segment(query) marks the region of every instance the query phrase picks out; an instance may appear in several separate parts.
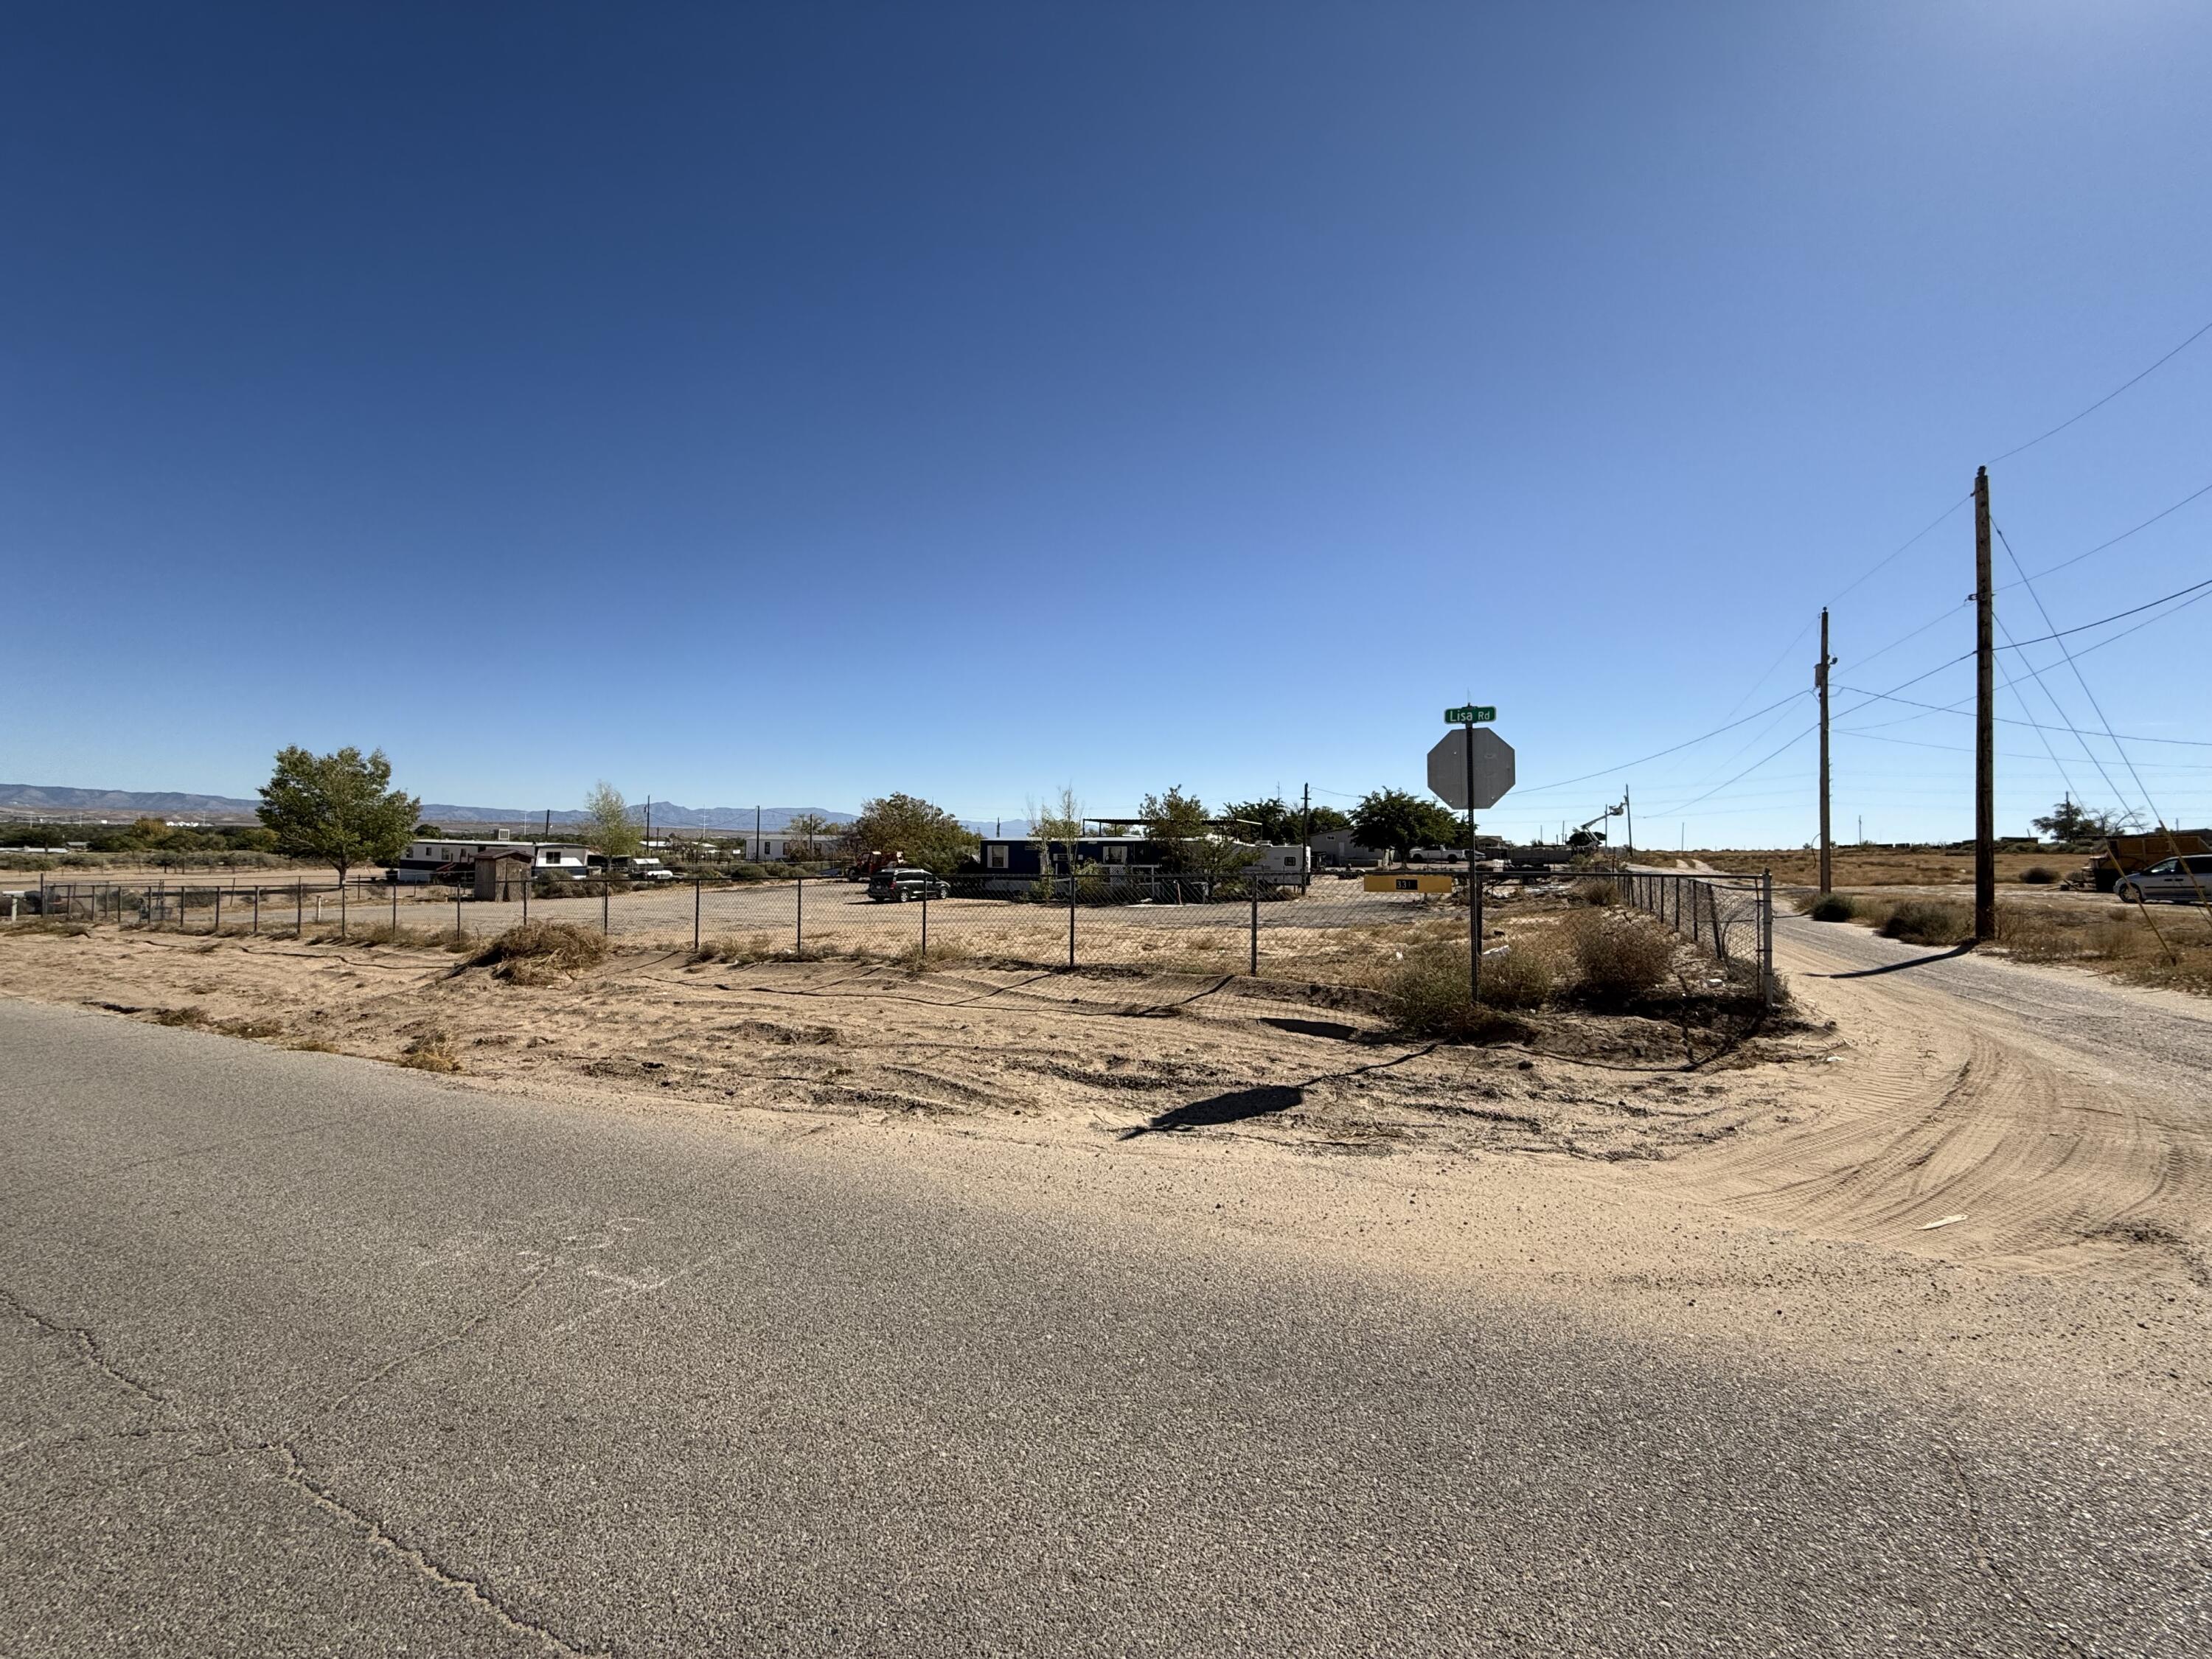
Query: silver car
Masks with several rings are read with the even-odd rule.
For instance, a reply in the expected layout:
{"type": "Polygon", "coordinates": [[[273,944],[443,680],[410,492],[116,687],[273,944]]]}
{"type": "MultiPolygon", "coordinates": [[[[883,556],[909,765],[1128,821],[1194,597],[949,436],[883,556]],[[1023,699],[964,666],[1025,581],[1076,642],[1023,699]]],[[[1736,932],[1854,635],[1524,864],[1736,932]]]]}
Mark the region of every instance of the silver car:
{"type": "Polygon", "coordinates": [[[2212,900],[2212,854],[2195,854],[2166,859],[2146,870],[2123,877],[2115,886],[2115,896],[2124,903],[2160,901],[2193,902],[2212,900]]]}

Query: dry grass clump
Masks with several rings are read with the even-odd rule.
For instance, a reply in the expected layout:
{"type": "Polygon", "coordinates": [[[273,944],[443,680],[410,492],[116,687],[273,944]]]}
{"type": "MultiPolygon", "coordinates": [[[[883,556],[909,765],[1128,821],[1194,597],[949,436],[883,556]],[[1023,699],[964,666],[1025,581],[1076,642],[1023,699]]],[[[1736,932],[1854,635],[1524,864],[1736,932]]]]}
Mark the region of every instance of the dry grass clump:
{"type": "Polygon", "coordinates": [[[1941,899],[1911,898],[1895,902],[1876,929],[1881,936],[1912,944],[1943,946],[1960,945],[1973,938],[1973,917],[1971,909],[1964,904],[1941,899]]]}
{"type": "Polygon", "coordinates": [[[2060,880],[2060,873],[2051,866],[2039,865],[2030,866],[2020,873],[2018,879],[2024,884],[2036,885],[2053,884],[2060,880]]]}
{"type": "Polygon", "coordinates": [[[1858,907],[1849,896],[1831,892],[1814,896],[1804,908],[1804,913],[1812,920],[1826,922],[1848,921],[1858,914],[1858,907]]]}
{"type": "MultiPolygon", "coordinates": [[[[418,927],[384,921],[374,924],[349,924],[342,933],[335,923],[318,927],[311,921],[307,931],[297,935],[301,943],[366,947],[392,946],[441,949],[458,951],[470,949],[471,942],[450,928],[418,927]]],[[[289,924],[283,929],[265,926],[263,935],[281,935],[290,931],[289,924]]],[[[225,927],[225,935],[246,937],[246,930],[225,927]]]]}
{"type": "Polygon", "coordinates": [[[737,965],[747,965],[777,958],[781,953],[767,933],[756,933],[745,936],[724,936],[704,940],[690,959],[696,963],[716,963],[737,965]]]}
{"type": "Polygon", "coordinates": [[[1489,1006],[1476,1006],[1471,1000],[1467,948],[1434,940],[1407,950],[1385,989],[1387,1006],[1401,1029],[1411,1034],[1466,1042],[1498,1041],[1527,1035],[1527,1028],[1503,1011],[1489,1006]]]}
{"type": "Polygon", "coordinates": [[[1552,995],[1558,980],[1557,962],[1551,953],[1526,942],[1509,945],[1496,955],[1486,954],[1481,965],[1481,996],[1486,1005],[1508,1009],[1534,1009],[1541,1006],[1552,995]]]}
{"type": "Polygon", "coordinates": [[[70,937],[84,937],[92,931],[89,924],[61,917],[34,917],[22,918],[0,926],[0,936],[15,935],[41,935],[70,937]]]}
{"type": "Polygon", "coordinates": [[[965,944],[955,940],[933,941],[926,950],[918,943],[896,955],[892,960],[911,975],[917,975],[937,968],[968,964],[976,954],[965,944]]]}
{"type": "Polygon", "coordinates": [[[460,1072],[462,1068],[459,1060],[451,1051],[452,1037],[444,1030],[434,1028],[411,1040],[396,1062],[401,1066],[427,1072],[448,1074],[460,1072]]]}
{"type": "Polygon", "coordinates": [[[2118,907],[2107,910],[2077,905],[2008,904],[2000,909],[1998,943],[2010,957],[2025,962],[2080,963],[2134,982],[2212,995],[2212,923],[2202,913],[2175,909],[2152,920],[2138,911],[2118,907]]]}
{"type": "Polygon", "coordinates": [[[210,1016],[198,1005],[161,1010],[153,1015],[155,1023],[168,1027],[199,1030],[246,1039],[260,1039],[281,1035],[284,1028],[278,1022],[250,1018],[218,1019],[210,1016]]]}
{"type": "Polygon", "coordinates": [[[482,946],[470,957],[468,966],[490,966],[495,976],[521,985],[544,986],[560,982],[568,976],[598,964],[605,958],[608,947],[605,937],[597,931],[569,923],[534,921],[508,929],[482,946]]]}
{"type": "Polygon", "coordinates": [[[1571,891],[1574,902],[1594,908],[1606,908],[1617,905],[1620,902],[1620,892],[1616,882],[1601,878],[1585,878],[1574,882],[1571,891]]]}
{"type": "Polygon", "coordinates": [[[1672,935],[1656,921],[1638,913],[1589,914],[1575,918],[1568,931],[1581,994],[1598,1004],[1619,1003],[1656,988],[1669,975],[1676,945],[1672,935]]]}

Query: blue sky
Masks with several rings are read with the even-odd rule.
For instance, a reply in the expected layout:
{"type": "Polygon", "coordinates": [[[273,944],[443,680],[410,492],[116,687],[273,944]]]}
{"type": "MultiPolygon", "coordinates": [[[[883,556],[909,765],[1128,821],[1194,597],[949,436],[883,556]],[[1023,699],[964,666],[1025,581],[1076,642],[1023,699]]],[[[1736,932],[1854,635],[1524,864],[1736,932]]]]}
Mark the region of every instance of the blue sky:
{"type": "MultiPolygon", "coordinates": [[[[854,803],[898,788],[988,819],[1069,781],[1094,813],[1176,782],[1212,799],[1417,785],[1448,702],[1495,702],[1525,785],[1483,820],[1507,834],[1586,817],[1631,785],[1644,844],[1797,845],[1814,830],[1809,692],[1816,611],[1832,599],[1839,684],[1883,691],[1971,647],[1972,520],[1963,508],[1863,581],[1856,579],[1968,491],[1975,466],[2064,421],[2212,320],[2212,172],[2204,164],[2212,15],[2186,3],[2089,6],[2015,3],[1803,6],[781,5],[18,8],[0,83],[0,554],[15,597],[0,773],[8,781],[249,793],[281,744],[381,745],[426,799],[567,807],[597,778],[684,804],[854,803]],[[1715,739],[1626,764],[1788,697],[1715,739]]],[[[2212,482],[2212,335],[2093,415],[1992,470],[1995,516],[2030,572],[2058,564],[2212,482]]],[[[2204,605],[2078,659],[2102,714],[2129,744],[2002,727],[2001,825],[2013,830],[2063,792],[2212,820],[2204,605]]],[[[1881,840],[1970,832],[1970,719],[1838,698],[1837,746],[1837,827],[1881,840]]],[[[2000,602],[2014,638],[2075,627],[2212,575],[2212,495],[2000,602]]],[[[2048,726],[2100,722],[2050,645],[2025,653],[2044,672],[1999,710],[2048,726]]],[[[1897,694],[1945,706],[1972,690],[1958,663],[1897,694]]]]}

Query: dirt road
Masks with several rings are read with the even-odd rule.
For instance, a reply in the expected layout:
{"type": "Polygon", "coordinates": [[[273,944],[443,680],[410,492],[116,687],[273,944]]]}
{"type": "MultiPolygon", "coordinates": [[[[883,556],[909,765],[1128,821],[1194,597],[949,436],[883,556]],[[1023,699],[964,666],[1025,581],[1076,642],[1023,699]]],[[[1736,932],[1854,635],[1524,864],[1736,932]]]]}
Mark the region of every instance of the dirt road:
{"type": "Polygon", "coordinates": [[[2057,1268],[2135,1261],[2180,1267],[2201,1286],[2212,1287],[2212,1007],[2182,994],[2121,986],[2082,973],[1898,944],[1856,928],[1786,917],[1777,921],[1777,957],[1803,1006],[1837,1022],[1838,1048],[1802,1093],[1805,1117],[1775,1132],[1670,1165],[1660,1178],[1794,1228],[1958,1260],[2009,1261],[2057,1268]]]}

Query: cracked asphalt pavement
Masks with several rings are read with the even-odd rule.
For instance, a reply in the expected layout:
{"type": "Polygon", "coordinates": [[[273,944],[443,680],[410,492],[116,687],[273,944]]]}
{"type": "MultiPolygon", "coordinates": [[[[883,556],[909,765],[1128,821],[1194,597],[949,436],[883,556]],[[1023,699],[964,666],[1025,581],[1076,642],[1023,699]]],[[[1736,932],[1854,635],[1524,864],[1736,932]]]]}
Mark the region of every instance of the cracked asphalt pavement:
{"type": "Polygon", "coordinates": [[[1286,1249],[1098,1193],[1066,1164],[1055,1200],[1018,1203],[958,1170],[1003,1146],[908,1158],[890,1133],[750,1133],[681,1112],[480,1093],[371,1062],[289,1052],[79,1012],[0,1002],[0,1650],[27,1655],[1311,1653],[2174,1655],[2212,1651],[2212,1466],[2198,1437],[1786,1363],[1788,1353],[1642,1336],[1483,1283],[1286,1249]]]}

